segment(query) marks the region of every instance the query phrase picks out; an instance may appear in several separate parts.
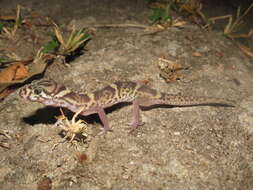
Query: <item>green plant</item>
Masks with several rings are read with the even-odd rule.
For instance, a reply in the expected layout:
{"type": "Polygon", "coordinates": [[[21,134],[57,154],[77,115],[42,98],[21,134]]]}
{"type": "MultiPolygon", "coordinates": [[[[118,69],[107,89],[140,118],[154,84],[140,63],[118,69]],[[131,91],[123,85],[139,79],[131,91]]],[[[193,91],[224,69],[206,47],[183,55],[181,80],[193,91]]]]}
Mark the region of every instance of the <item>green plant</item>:
{"type": "Polygon", "coordinates": [[[51,34],[51,41],[48,42],[43,48],[41,52],[44,53],[50,53],[55,52],[58,48],[59,50],[60,44],[57,38],[54,34],[51,34]]]}
{"type": "Polygon", "coordinates": [[[0,32],[2,32],[4,25],[3,23],[0,23],[0,32]]]}
{"type": "Polygon", "coordinates": [[[149,17],[150,22],[151,20],[151,24],[155,24],[159,23],[161,24],[169,21],[170,23],[172,20],[170,6],[171,5],[168,5],[164,8],[152,8],[152,15],[150,16],[149,17]]]}

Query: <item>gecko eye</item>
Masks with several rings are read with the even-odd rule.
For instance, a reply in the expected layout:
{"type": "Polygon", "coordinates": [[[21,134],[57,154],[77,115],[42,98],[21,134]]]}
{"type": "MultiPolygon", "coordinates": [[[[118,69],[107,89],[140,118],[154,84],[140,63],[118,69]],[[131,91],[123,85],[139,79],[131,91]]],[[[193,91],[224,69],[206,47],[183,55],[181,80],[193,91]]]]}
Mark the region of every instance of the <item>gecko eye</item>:
{"type": "Polygon", "coordinates": [[[37,88],[35,89],[34,90],[34,94],[38,95],[42,93],[42,89],[41,88],[37,88]]]}

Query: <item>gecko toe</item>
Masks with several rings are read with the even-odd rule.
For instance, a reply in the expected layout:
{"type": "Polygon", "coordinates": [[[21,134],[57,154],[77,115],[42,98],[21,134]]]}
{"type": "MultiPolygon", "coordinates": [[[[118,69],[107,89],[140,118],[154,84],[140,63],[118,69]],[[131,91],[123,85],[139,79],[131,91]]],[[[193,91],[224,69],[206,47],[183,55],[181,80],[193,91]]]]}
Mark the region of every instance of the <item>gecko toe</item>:
{"type": "Polygon", "coordinates": [[[145,122],[134,122],[127,124],[132,127],[131,128],[127,128],[130,130],[128,134],[131,135],[132,135],[136,136],[137,134],[137,130],[138,132],[139,127],[145,124],[145,122]]]}
{"type": "Polygon", "coordinates": [[[109,129],[101,128],[101,131],[97,134],[100,135],[104,135],[108,132],[113,132],[113,131],[110,127],[109,129]]]}
{"type": "Polygon", "coordinates": [[[133,129],[135,129],[139,127],[140,126],[144,125],[146,123],[144,122],[132,122],[127,124],[130,126],[132,126],[133,129]]]}

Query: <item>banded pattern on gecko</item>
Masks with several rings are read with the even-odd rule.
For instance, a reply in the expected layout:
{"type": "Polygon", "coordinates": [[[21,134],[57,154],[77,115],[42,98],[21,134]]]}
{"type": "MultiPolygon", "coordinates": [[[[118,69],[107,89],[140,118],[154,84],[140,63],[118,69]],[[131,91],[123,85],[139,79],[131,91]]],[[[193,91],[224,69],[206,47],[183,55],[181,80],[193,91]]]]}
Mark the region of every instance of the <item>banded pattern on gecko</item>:
{"type": "Polygon", "coordinates": [[[80,114],[85,116],[96,113],[98,114],[103,126],[106,131],[111,130],[104,109],[113,105],[123,102],[132,102],[134,118],[131,124],[134,129],[143,124],[141,121],[140,111],[139,113],[140,107],[149,107],[155,105],[185,106],[207,105],[216,106],[228,106],[232,107],[234,105],[229,101],[218,98],[186,96],[162,93],[140,83],[132,82],[117,82],[93,93],[81,94],[71,91],[66,87],[51,80],[44,79],[44,80],[34,82],[20,89],[19,94],[24,99],[35,102],[39,102],[46,105],[57,107],[64,107],[74,112],[77,112],[83,108],[83,110],[80,114]]]}

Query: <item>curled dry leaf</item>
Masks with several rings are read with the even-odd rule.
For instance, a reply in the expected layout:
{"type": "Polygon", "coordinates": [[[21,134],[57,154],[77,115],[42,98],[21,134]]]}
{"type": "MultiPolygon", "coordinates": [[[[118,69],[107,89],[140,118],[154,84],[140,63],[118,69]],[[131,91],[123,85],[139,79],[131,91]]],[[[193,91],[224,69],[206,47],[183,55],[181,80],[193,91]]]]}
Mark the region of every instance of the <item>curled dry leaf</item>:
{"type": "Polygon", "coordinates": [[[160,58],[158,60],[158,66],[160,70],[160,76],[165,79],[166,82],[173,82],[179,80],[183,77],[178,71],[185,69],[181,64],[177,63],[179,61],[174,61],[166,59],[160,58]]]}
{"type": "Polygon", "coordinates": [[[14,80],[17,80],[22,79],[28,76],[28,72],[23,64],[19,64],[18,67],[17,71],[16,72],[16,76],[15,74],[14,80]]]}
{"type": "Polygon", "coordinates": [[[28,72],[25,67],[22,63],[17,63],[13,65],[12,65],[9,67],[5,69],[1,72],[0,73],[0,83],[6,83],[10,82],[14,80],[17,80],[22,79],[28,76],[28,72]]]}
{"type": "Polygon", "coordinates": [[[192,55],[196,57],[202,57],[203,55],[201,53],[197,52],[193,52],[192,55]]]}
{"type": "Polygon", "coordinates": [[[159,24],[155,24],[157,25],[153,25],[148,27],[143,31],[148,34],[152,34],[160,32],[165,30],[166,29],[163,25],[159,24]]]}

